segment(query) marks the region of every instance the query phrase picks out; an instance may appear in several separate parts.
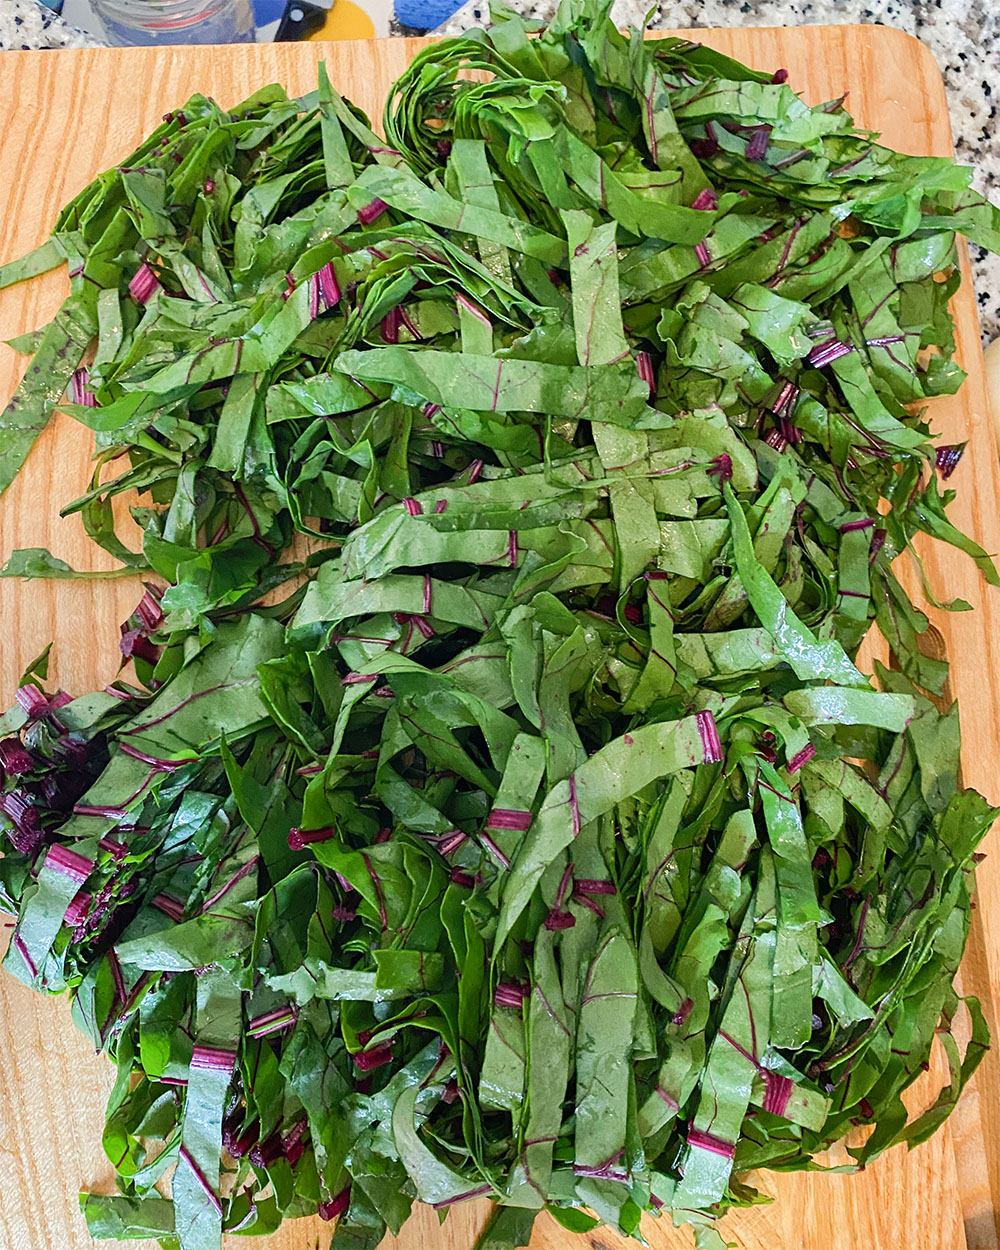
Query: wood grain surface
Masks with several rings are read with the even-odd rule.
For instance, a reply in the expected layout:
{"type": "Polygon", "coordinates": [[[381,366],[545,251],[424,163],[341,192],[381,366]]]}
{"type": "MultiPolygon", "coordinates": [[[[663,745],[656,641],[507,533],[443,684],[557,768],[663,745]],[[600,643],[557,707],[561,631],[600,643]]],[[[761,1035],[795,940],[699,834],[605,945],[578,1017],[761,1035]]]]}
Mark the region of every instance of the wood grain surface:
{"type": "MultiPolygon", "coordinates": [[[[300,93],[315,87],[317,60],[325,58],[337,87],[377,117],[386,88],[423,41],[401,40],[359,43],[1,53],[0,63],[0,261],[15,257],[43,240],[63,203],[99,171],[115,163],[170,109],[198,90],[229,106],[273,79],[300,93]]],[[[910,1155],[898,1147],[860,1175],[766,1175],[758,1181],[776,1202],[728,1217],[726,1231],[745,1250],[976,1250],[997,1246],[996,1212],[1000,1206],[1000,1064],[991,1054],[947,1129],[910,1155]]],[[[84,1250],[92,1245],[74,1201],[77,1189],[109,1184],[99,1140],[111,1069],[73,1028],[65,1000],[46,999],[0,974],[0,1250],[84,1250]]],[[[905,34],[882,27],[857,27],[699,31],[696,37],[760,68],[788,67],[791,84],[813,103],[850,91],[849,105],[859,123],[882,131],[887,142],[911,153],[951,153],[950,127],[940,75],[927,49],[905,34]]],[[[104,685],[116,671],[118,626],[138,600],[134,580],[100,583],[0,582],[0,706],[10,704],[19,672],[49,639],[55,639],[54,680],[77,693],[104,685]]],[[[939,594],[967,598],[976,611],[936,620],[954,666],[951,685],[962,706],[964,779],[995,801],[1000,797],[1000,596],[983,585],[970,562],[947,548],[927,544],[927,566],[939,594]]],[[[42,437],[19,478],[0,503],[0,558],[16,547],[44,545],[79,568],[108,567],[76,519],[58,520],[58,507],[86,487],[90,435],[60,418],[42,437]]],[[[971,290],[965,286],[955,302],[960,360],[970,375],[960,395],[934,402],[933,425],[951,442],[972,440],[952,483],[960,492],[951,517],[990,551],[1000,551],[1000,478],[971,290]]],[[[981,995],[992,1023],[1000,989],[1000,860],[993,839],[979,875],[979,902],[963,975],[963,990],[981,995]]],[[[396,1243],[403,1250],[468,1250],[487,1210],[478,1204],[454,1210],[442,1228],[431,1210],[419,1208],[396,1243]]],[[[50,318],[64,292],[64,278],[48,276],[0,295],[0,338],[5,339],[50,318]]],[[[317,1220],[289,1223],[269,1240],[226,1239],[229,1244],[272,1250],[304,1250],[327,1245],[329,1228],[317,1220]]],[[[541,1218],[532,1250],[616,1250],[628,1243],[605,1229],[579,1240],[541,1218]]],[[[690,1236],[651,1220],[645,1231],[654,1250],[691,1245],[690,1236]]],[[[24,363],[12,351],[0,346],[0,398],[12,392],[24,363]]]]}

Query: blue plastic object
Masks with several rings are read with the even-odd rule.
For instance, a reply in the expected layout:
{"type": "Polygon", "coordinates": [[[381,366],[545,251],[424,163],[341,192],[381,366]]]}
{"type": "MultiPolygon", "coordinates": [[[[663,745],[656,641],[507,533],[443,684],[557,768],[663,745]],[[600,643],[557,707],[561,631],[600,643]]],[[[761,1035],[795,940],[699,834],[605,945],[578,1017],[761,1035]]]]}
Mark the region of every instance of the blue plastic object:
{"type": "MultiPolygon", "coordinates": [[[[463,0],[395,0],[395,14],[398,21],[405,25],[426,30],[433,29],[445,21],[462,6],[463,0]]],[[[484,0],[484,11],[486,6],[486,0],[484,0]]]]}
{"type": "Polygon", "coordinates": [[[284,15],[288,0],[253,0],[253,5],[257,27],[259,29],[273,22],[278,24],[284,15]]]}

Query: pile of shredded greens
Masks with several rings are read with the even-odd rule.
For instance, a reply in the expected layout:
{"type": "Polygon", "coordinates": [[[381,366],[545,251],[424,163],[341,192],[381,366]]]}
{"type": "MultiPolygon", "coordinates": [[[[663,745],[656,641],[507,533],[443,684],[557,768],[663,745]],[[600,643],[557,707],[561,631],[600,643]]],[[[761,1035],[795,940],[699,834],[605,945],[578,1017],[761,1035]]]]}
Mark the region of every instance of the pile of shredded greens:
{"type": "MultiPolygon", "coordinates": [[[[634,1235],[644,1211],[694,1225],[700,1247],[721,1247],[716,1217],[759,1196],[739,1177],[754,1168],[800,1169],[859,1124],[872,1131],[851,1153],[860,1166],[896,1142],[920,1143],[946,1118],[987,1045],[979,1004],[966,999],[972,1042],[962,1056],[951,1032],[976,848],[997,812],[958,782],[958,713],[939,708],[947,667],[920,645],[929,625],[892,572],[918,531],[955,544],[998,584],[990,558],[944,518],[960,447],[932,447],[920,401],[959,387],[948,302],[957,287],[956,231],[997,250],[1000,219],[950,159],[900,156],[854,128],[839,99],[811,109],[785,83],[696,44],[617,33],[602,0],[567,0],[541,36],[503,7],[491,27],[426,48],[392,89],[381,139],[320,73],[319,93],[296,100],[269,86],[230,112],[198,95],[69,204],[41,251],[0,271],[3,286],[67,261],[72,292],[52,324],[16,344],[35,358],[0,422],[4,487],[55,405],[95,431],[94,485],[66,509],[149,587],[122,632],[123,671],[106,689],[76,697],[45,690],[45,657],[30,668],[2,725],[2,903],[18,917],[5,967],[30,985],[71,995],[75,1022],[118,1066],[103,1138],[121,1193],[81,1199],[94,1237],[155,1236],[165,1248],[218,1250],[223,1229],[260,1235],[303,1213],[335,1220],[334,1248],[370,1250],[422,1200],[440,1210],[485,1194],[500,1204],[481,1247],[523,1246],[539,1209],[580,1233],[602,1222],[634,1235]],[[939,1038],[952,1076],[932,1107],[909,1122],[902,1098],[939,1038]],[[853,660],[873,621],[896,659],[869,681],[853,660]],[[115,534],[112,500],[137,490],[140,555],[115,534]]],[[[42,549],[12,554],[5,576],[81,576],[42,549]]]]}

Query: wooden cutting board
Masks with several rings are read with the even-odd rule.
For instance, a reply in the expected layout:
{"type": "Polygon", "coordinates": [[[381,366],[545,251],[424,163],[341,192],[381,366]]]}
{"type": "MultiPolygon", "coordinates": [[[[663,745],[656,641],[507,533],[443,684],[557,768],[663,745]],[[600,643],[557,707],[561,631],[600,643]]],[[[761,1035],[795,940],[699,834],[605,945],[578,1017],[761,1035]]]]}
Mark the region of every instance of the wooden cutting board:
{"type": "MultiPolygon", "coordinates": [[[[15,257],[44,240],[59,208],[99,171],[116,163],[169,110],[198,90],[229,106],[274,79],[296,94],[315,87],[317,60],[325,58],[338,89],[378,117],[386,88],[424,41],[400,40],[357,43],[0,53],[0,261],[15,257]]],[[[725,1226],[732,1241],[748,1250],[970,1250],[998,1246],[995,1219],[1000,1200],[1000,1062],[990,1056],[947,1129],[909,1156],[899,1147],[860,1175],[767,1175],[760,1184],[777,1202],[732,1215],[725,1226]]],[[[72,1028],[66,1001],[47,1000],[0,973],[0,1250],[84,1250],[92,1245],[75,1204],[78,1188],[106,1186],[110,1172],[101,1153],[100,1134],[112,1070],[72,1028]]],[[[943,83],[928,50],[911,37],[881,26],[687,32],[760,68],[788,67],[791,85],[813,103],[850,91],[849,104],[859,124],[881,130],[887,142],[913,154],[950,154],[952,147],[943,83]]],[[[0,582],[0,706],[10,704],[19,673],[50,638],[56,641],[53,678],[77,694],[104,685],[116,670],[118,626],[137,602],[136,583],[0,582]]],[[[968,599],[976,611],[937,621],[953,661],[952,689],[963,707],[965,782],[1000,799],[1000,595],[983,586],[970,562],[943,546],[928,545],[927,564],[938,593],[968,599]]],[[[58,506],[85,489],[90,435],[61,418],[44,434],[15,485],[0,502],[0,558],[15,547],[45,545],[78,568],[108,568],[107,558],[90,544],[76,520],[59,521],[58,506]]],[[[951,517],[992,551],[1000,551],[1000,483],[971,288],[965,287],[955,301],[960,359],[970,376],[960,395],[934,403],[933,422],[949,442],[972,441],[951,483],[960,492],[951,517]]],[[[1000,862],[1000,855],[983,864],[962,988],[982,997],[992,1024],[1000,990],[1000,862]]],[[[442,1228],[431,1210],[419,1209],[397,1241],[402,1250],[469,1250],[487,1211],[482,1203],[454,1210],[442,1228]]],[[[0,295],[0,339],[20,333],[51,317],[64,293],[65,280],[49,276],[0,295]]],[[[540,1218],[533,1250],[615,1250],[628,1243],[605,1229],[580,1240],[540,1218]]],[[[267,1250],[303,1250],[327,1244],[328,1228],[317,1220],[291,1223],[266,1242],[267,1250]]],[[[650,1220],[647,1235],[654,1250],[691,1245],[690,1236],[650,1220]]],[[[14,388],[25,362],[0,346],[0,400],[14,388]]]]}

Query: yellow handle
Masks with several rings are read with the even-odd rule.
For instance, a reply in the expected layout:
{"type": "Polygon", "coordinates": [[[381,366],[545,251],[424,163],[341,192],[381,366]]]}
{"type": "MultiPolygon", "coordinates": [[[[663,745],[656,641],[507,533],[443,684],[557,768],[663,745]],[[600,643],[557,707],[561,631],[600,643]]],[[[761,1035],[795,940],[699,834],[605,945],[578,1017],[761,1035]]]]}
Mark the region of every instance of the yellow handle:
{"type": "Polygon", "coordinates": [[[307,38],[316,41],[330,41],[373,38],[376,34],[374,22],[367,12],[351,0],[334,0],[323,27],[307,38]]]}

